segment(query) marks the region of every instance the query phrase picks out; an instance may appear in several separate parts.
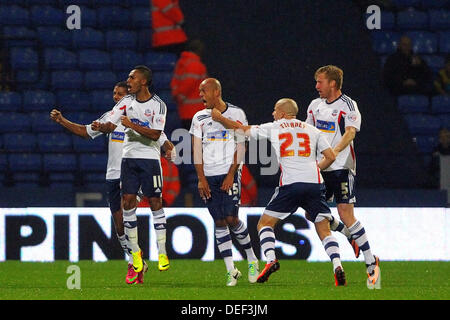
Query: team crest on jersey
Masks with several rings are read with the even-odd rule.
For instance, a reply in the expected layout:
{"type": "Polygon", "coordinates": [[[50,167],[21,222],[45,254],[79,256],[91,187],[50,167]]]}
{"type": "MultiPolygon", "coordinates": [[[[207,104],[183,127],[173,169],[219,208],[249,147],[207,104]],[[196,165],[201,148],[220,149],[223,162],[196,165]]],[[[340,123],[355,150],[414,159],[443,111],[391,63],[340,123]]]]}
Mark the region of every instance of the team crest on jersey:
{"type": "Polygon", "coordinates": [[[146,109],[144,112],[144,115],[147,117],[154,116],[155,114],[154,110],[153,113],[150,109],[146,109]]]}
{"type": "Polygon", "coordinates": [[[335,123],[330,121],[317,120],[316,125],[316,127],[320,130],[324,132],[335,132],[336,128],[335,127],[335,123]]]}
{"type": "Polygon", "coordinates": [[[335,117],[338,115],[338,110],[336,109],[334,109],[332,113],[332,116],[335,117]]]}
{"type": "Polygon", "coordinates": [[[357,121],[357,114],[355,113],[350,113],[348,117],[347,118],[348,120],[353,122],[357,121]]]}

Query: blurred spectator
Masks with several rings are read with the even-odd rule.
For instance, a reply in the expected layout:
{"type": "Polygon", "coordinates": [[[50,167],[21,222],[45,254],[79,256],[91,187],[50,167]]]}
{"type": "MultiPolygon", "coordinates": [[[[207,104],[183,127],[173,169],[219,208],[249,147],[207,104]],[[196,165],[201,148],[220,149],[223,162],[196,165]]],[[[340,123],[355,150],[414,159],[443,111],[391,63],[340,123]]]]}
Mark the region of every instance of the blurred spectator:
{"type": "Polygon", "coordinates": [[[241,185],[241,206],[256,206],[257,204],[258,191],[257,184],[250,171],[246,165],[244,164],[242,168],[241,185]]]}
{"type": "Polygon", "coordinates": [[[450,94],[450,56],[449,54],[446,58],[445,66],[439,72],[434,82],[434,86],[437,94],[441,94],[446,95],[450,94]]]}
{"type": "MultiPolygon", "coordinates": [[[[179,172],[177,166],[172,162],[161,156],[161,164],[163,175],[163,191],[162,198],[164,207],[168,207],[172,205],[178,196],[180,192],[181,186],[179,178],[179,172]]],[[[144,196],[138,206],[141,207],[149,207],[148,198],[144,196]]]]}
{"type": "Polygon", "coordinates": [[[413,53],[412,48],[411,39],[406,36],[401,36],[398,46],[397,51],[388,57],[385,64],[383,74],[385,83],[392,95],[411,94],[430,94],[432,85],[431,72],[425,61],[418,55],[413,53]]]}
{"type": "Polygon", "coordinates": [[[199,87],[201,82],[207,78],[207,67],[202,63],[201,59],[204,49],[204,45],[202,41],[198,40],[193,40],[188,43],[185,51],[182,52],[180,57],[176,64],[174,71],[174,75],[171,81],[171,87],[172,95],[177,105],[179,116],[183,124],[183,127],[189,130],[192,119],[196,112],[205,108],[202,100],[199,95],[199,87]]]}
{"type": "Polygon", "coordinates": [[[446,128],[442,128],[439,132],[439,142],[432,154],[432,157],[429,169],[429,174],[432,180],[432,187],[437,188],[439,187],[440,176],[442,168],[441,167],[441,156],[450,156],[450,131],[446,128]]]}
{"type": "Polygon", "coordinates": [[[152,47],[157,50],[159,49],[178,54],[182,51],[187,40],[187,37],[182,27],[184,20],[184,16],[179,6],[179,0],[152,0],[152,47]]]}

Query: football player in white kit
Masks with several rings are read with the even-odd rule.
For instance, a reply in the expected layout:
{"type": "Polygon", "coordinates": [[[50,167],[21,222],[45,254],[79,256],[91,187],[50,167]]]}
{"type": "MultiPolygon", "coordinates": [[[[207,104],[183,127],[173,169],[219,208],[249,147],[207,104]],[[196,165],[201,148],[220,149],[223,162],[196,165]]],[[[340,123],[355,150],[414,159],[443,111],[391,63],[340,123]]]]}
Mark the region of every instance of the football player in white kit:
{"type": "Polygon", "coordinates": [[[232,245],[231,234],[233,234],[245,251],[248,262],[248,278],[251,283],[256,282],[259,270],[257,258],[254,253],[247,227],[238,217],[240,197],[240,171],[245,151],[245,140],[237,141],[233,131],[227,129],[221,124],[211,119],[211,109],[216,108],[226,116],[242,123],[247,123],[246,115],[242,109],[223,101],[220,82],[213,78],[207,78],[199,86],[200,96],[203,100],[206,108],[196,113],[192,120],[190,132],[192,134],[194,163],[198,177],[198,188],[200,196],[205,202],[215,223],[215,233],[217,245],[221,255],[224,260],[227,271],[227,286],[236,286],[237,280],[241,277],[241,273],[234,265],[232,254],[232,245]]]}
{"type": "Polygon", "coordinates": [[[328,168],[322,171],[325,182],[328,200],[334,196],[340,218],[347,228],[350,235],[363,253],[367,269],[367,288],[372,289],[381,287],[381,278],[378,257],[372,254],[367,235],[363,226],[354,216],[354,204],[356,200],[354,192],[356,169],[356,161],[353,141],[357,132],[360,130],[361,116],[356,102],[349,97],[342,93],[343,71],[338,67],[331,65],[320,67],[315,73],[316,89],[319,94],[319,98],[313,100],[308,107],[306,122],[321,130],[333,148],[337,156],[336,161],[328,168]]]}
{"type": "Polygon", "coordinates": [[[336,287],[346,284],[345,274],[341,263],[338,242],[331,233],[330,229],[331,211],[326,202],[325,195],[325,188],[320,170],[328,167],[335,159],[335,155],[330,145],[321,132],[313,126],[296,119],[298,108],[295,100],[284,98],[276,102],[273,113],[274,121],[257,126],[242,125],[229,119],[215,110],[211,111],[213,119],[222,123],[225,127],[239,130],[256,139],[264,138],[269,139],[276,153],[281,172],[279,184],[264,211],[257,226],[262,251],[268,260],[265,267],[256,280],[260,283],[266,282],[271,274],[280,269],[280,264],[276,258],[275,251],[275,236],[274,229],[277,223],[295,213],[300,206],[309,213],[308,219],[313,222],[327,254],[332,262],[336,287]],[[325,157],[317,163],[317,154],[321,154],[325,157]]]}
{"type": "MultiPolygon", "coordinates": [[[[165,125],[167,108],[164,102],[155,94],[151,94],[148,88],[152,81],[152,72],[148,67],[140,65],[135,67],[129,74],[127,81],[129,95],[123,97],[105,117],[102,122],[96,121],[91,124],[91,130],[112,133],[120,123],[126,128],[123,148],[121,168],[121,182],[123,213],[125,232],[127,239],[127,246],[131,251],[133,262],[132,266],[135,272],[139,273],[145,266],[142,257],[142,252],[138,244],[137,219],[136,213],[138,192],[142,190],[143,195],[148,197],[154,219],[162,218],[157,224],[164,228],[163,233],[156,231],[158,246],[165,240],[165,217],[162,205],[162,176],[160,160],[160,148],[158,142],[165,125]]],[[[164,254],[166,259],[163,267],[168,268],[169,264],[168,257],[164,254]]]]}
{"type": "MultiPolygon", "coordinates": [[[[120,123],[115,130],[108,136],[108,159],[106,175],[106,181],[107,199],[113,219],[118,239],[125,253],[129,257],[128,270],[126,280],[127,284],[139,283],[143,283],[143,271],[136,275],[132,267],[132,257],[127,246],[127,241],[124,233],[123,216],[121,205],[120,182],[120,171],[125,128],[120,123]]],[[[94,139],[104,134],[99,131],[93,131],[90,125],[84,125],[72,122],[65,118],[59,110],[53,109],[50,114],[50,118],[61,125],[72,133],[86,139],[94,139]]],[[[163,132],[158,142],[164,151],[164,156],[169,160],[174,160],[174,145],[168,140],[166,135],[163,132]]],[[[119,101],[127,94],[128,90],[126,82],[122,81],[115,85],[113,91],[113,99],[116,104],[119,101]]],[[[101,121],[105,114],[96,121],[101,121]]]]}

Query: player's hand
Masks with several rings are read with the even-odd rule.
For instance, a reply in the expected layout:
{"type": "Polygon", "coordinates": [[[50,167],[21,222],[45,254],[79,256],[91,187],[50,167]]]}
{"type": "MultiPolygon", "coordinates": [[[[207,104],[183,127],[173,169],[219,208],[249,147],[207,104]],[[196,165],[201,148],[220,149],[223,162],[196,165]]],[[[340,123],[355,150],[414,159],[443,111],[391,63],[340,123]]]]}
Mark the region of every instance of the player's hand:
{"type": "Polygon", "coordinates": [[[175,160],[176,156],[176,150],[174,146],[171,150],[166,150],[164,154],[165,159],[172,162],[175,160]]]}
{"type": "Polygon", "coordinates": [[[58,123],[60,123],[62,119],[62,115],[60,111],[56,109],[53,109],[50,113],[50,118],[54,121],[58,123]]]}
{"type": "Polygon", "coordinates": [[[91,129],[95,131],[102,131],[100,130],[101,128],[101,123],[98,121],[93,121],[91,124],[91,129]]]}
{"type": "Polygon", "coordinates": [[[211,116],[214,121],[219,121],[219,123],[222,116],[222,114],[218,109],[214,108],[211,111],[211,116]]]}
{"type": "Polygon", "coordinates": [[[206,200],[211,198],[211,193],[208,182],[207,182],[206,178],[202,179],[199,179],[198,186],[199,194],[202,199],[206,202],[206,200]]]}
{"type": "Polygon", "coordinates": [[[234,178],[234,176],[227,175],[224,180],[221,186],[221,190],[227,193],[229,192],[229,190],[233,188],[234,178]]]}
{"type": "Polygon", "coordinates": [[[121,124],[127,128],[129,128],[130,127],[132,122],[131,121],[127,116],[121,116],[121,124]]]}

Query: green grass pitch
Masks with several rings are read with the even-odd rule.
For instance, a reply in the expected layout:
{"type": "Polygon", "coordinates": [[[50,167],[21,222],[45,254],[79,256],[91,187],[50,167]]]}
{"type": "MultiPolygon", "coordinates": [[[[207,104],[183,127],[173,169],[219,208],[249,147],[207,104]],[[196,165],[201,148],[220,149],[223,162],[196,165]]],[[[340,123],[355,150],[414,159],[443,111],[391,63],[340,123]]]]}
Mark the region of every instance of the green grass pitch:
{"type": "MultiPolygon", "coordinates": [[[[125,284],[126,262],[113,260],[106,262],[81,261],[76,263],[65,261],[42,263],[7,261],[0,263],[0,300],[169,300],[340,300],[366,299],[373,300],[450,300],[450,262],[381,262],[382,290],[367,290],[366,285],[365,267],[363,262],[343,262],[348,282],[347,287],[335,287],[331,262],[310,262],[295,260],[281,260],[281,269],[272,275],[268,282],[261,284],[250,284],[247,279],[246,261],[235,262],[243,274],[236,287],[225,287],[225,269],[223,261],[204,262],[197,260],[172,260],[170,269],[165,272],[158,272],[156,262],[151,261],[145,277],[145,283],[141,285],[129,285],[125,284]],[[68,276],[67,269],[70,265],[76,265],[80,268],[81,278],[81,289],[67,289],[68,276]]],[[[260,268],[265,263],[260,262],[260,268]]]]}

